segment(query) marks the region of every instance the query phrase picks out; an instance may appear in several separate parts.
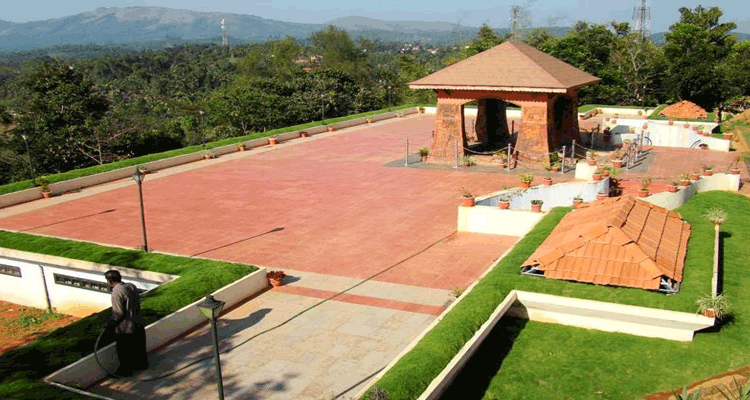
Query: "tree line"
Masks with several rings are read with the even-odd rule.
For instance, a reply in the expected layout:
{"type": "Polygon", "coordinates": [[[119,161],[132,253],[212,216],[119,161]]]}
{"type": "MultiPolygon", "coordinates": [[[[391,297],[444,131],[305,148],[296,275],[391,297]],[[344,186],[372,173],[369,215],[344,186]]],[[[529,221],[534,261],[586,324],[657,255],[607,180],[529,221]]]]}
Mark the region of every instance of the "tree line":
{"type": "MultiPolygon", "coordinates": [[[[506,41],[508,37],[483,24],[472,40],[459,45],[439,47],[438,51],[401,54],[403,44],[372,41],[362,37],[354,41],[345,31],[332,27],[312,34],[305,42],[289,39],[225,48],[214,45],[191,45],[106,55],[88,59],[62,60],[46,57],[0,64],[0,184],[112,161],[290,125],[353,114],[399,104],[435,102],[434,92],[409,90],[407,83],[506,41]]],[[[628,23],[593,24],[580,22],[561,38],[539,28],[523,38],[527,43],[602,79],[601,83],[581,90],[580,102],[649,106],[686,99],[710,109],[739,95],[750,95],[750,42],[738,42],[732,32],[736,24],[722,21],[720,8],[680,8],[680,19],[671,26],[661,47],[632,32],[628,23]]]]}

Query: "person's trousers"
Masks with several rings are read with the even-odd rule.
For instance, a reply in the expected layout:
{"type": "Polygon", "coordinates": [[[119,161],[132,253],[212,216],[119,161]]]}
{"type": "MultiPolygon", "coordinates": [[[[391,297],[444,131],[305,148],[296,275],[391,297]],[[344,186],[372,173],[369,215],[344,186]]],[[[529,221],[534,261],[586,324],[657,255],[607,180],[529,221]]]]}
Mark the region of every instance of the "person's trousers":
{"type": "Polygon", "coordinates": [[[138,370],[145,370],[148,366],[146,347],[146,337],[144,327],[137,327],[133,333],[122,333],[116,334],[116,347],[118,358],[120,362],[120,370],[127,372],[132,372],[138,370]]]}

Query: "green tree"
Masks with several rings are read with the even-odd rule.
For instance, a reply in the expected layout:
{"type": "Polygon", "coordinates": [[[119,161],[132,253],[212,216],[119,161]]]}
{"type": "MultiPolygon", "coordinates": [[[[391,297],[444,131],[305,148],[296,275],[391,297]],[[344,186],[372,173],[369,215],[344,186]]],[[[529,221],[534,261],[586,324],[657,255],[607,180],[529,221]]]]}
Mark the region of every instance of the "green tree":
{"type": "Polygon", "coordinates": [[[367,53],[358,47],[352,40],[347,32],[331,25],[329,25],[327,29],[315,32],[310,35],[310,40],[311,44],[310,51],[323,57],[321,64],[324,68],[339,70],[350,74],[354,76],[361,77],[367,74],[368,65],[367,60],[367,53]]]}
{"type": "Polygon", "coordinates": [[[722,12],[718,7],[704,8],[699,6],[692,10],[685,7],[679,8],[680,20],[671,26],[665,36],[664,54],[669,62],[668,71],[667,87],[675,99],[684,99],[692,101],[705,108],[712,109],[727,96],[729,87],[728,81],[723,74],[724,70],[720,66],[729,54],[736,39],[729,34],[737,25],[731,22],[720,23],[722,12]]]}
{"type": "Polygon", "coordinates": [[[724,71],[724,75],[728,77],[732,91],[726,98],[732,97],[732,95],[739,95],[750,96],[750,41],[745,41],[734,44],[733,48],[722,67],[724,71]]]}

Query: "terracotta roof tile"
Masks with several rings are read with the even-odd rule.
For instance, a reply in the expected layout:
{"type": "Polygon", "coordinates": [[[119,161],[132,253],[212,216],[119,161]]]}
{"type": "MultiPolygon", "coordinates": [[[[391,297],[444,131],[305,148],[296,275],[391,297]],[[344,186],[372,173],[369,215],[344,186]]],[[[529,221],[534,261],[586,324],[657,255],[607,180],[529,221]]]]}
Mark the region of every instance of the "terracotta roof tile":
{"type": "Polygon", "coordinates": [[[689,101],[684,100],[677,103],[670,105],[659,112],[659,116],[663,116],[673,118],[696,119],[703,119],[707,118],[707,111],[696,104],[689,101]]]}
{"type": "Polygon", "coordinates": [[[597,83],[600,79],[537,49],[525,43],[508,41],[499,45],[410,83],[411,88],[470,90],[521,90],[541,92],[564,92],[571,88],[576,88],[597,83]]]}
{"type": "Polygon", "coordinates": [[[537,265],[547,278],[579,281],[599,284],[631,287],[658,290],[663,276],[681,282],[687,245],[690,234],[690,225],[680,219],[679,214],[629,196],[609,199],[584,206],[566,215],[523,266],[537,265]]]}

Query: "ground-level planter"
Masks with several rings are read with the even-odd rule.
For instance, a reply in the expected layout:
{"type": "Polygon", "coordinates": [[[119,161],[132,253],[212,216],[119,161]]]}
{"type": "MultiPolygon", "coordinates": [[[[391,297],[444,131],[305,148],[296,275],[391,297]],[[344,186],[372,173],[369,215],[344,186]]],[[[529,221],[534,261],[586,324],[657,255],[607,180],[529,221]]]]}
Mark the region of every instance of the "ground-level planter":
{"type": "Polygon", "coordinates": [[[589,166],[595,166],[596,164],[597,163],[595,159],[587,159],[587,162],[589,166]]]}
{"type": "Polygon", "coordinates": [[[274,287],[278,287],[282,285],[283,283],[283,278],[286,276],[283,271],[271,271],[267,273],[267,277],[270,285],[274,287]]]}
{"type": "Polygon", "coordinates": [[[607,193],[597,193],[596,197],[598,201],[599,200],[603,200],[609,197],[607,193]]]}
{"type": "Polygon", "coordinates": [[[520,187],[523,188],[530,188],[531,182],[520,182],[520,187]]]}
{"type": "Polygon", "coordinates": [[[278,143],[278,139],[276,138],[268,138],[269,145],[276,145],[278,143]]]}
{"type": "Polygon", "coordinates": [[[592,176],[593,181],[601,181],[602,179],[602,174],[600,173],[594,173],[592,176]]]}
{"type": "Polygon", "coordinates": [[[300,132],[300,137],[305,138],[309,137],[309,133],[305,131],[301,131],[303,132],[300,132]]]}
{"type": "Polygon", "coordinates": [[[421,156],[420,159],[421,157],[421,162],[425,163],[426,161],[427,163],[428,156],[421,156]]]}
{"type": "Polygon", "coordinates": [[[552,179],[548,177],[544,177],[546,178],[543,178],[543,184],[546,186],[551,186],[552,184],[552,179]]]}
{"type": "Polygon", "coordinates": [[[650,191],[647,189],[640,189],[638,192],[638,196],[644,198],[649,196],[650,191]]]}
{"type": "Polygon", "coordinates": [[[474,207],[475,205],[475,197],[471,196],[471,197],[464,196],[463,198],[462,196],[461,206],[466,207],[474,207]]]}
{"type": "Polygon", "coordinates": [[[708,150],[708,144],[704,143],[701,143],[700,145],[700,149],[704,150],[708,150]]]}
{"type": "Polygon", "coordinates": [[[612,162],[613,168],[617,168],[618,169],[623,167],[623,160],[613,160],[612,162]]]}
{"type": "Polygon", "coordinates": [[[714,309],[707,309],[704,313],[705,316],[710,318],[714,318],[716,317],[716,313],[714,309]]]}
{"type": "Polygon", "coordinates": [[[49,191],[42,191],[41,194],[43,198],[47,199],[51,197],[51,192],[49,191]]]}

